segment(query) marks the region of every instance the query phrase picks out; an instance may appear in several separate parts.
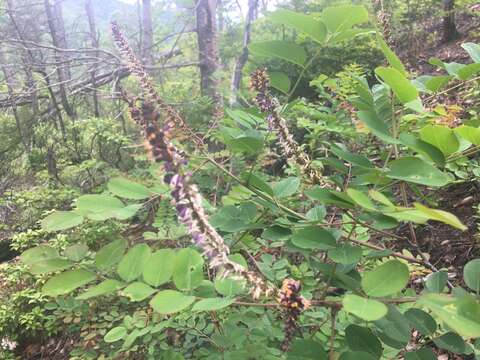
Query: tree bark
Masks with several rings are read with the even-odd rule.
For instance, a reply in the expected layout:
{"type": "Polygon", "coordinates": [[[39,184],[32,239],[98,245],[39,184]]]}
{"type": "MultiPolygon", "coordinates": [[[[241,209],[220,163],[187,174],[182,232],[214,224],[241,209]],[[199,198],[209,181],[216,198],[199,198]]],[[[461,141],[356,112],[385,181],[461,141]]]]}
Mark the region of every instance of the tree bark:
{"type": "Polygon", "coordinates": [[[152,15],[151,0],[143,0],[142,11],[142,29],[143,34],[142,39],[143,37],[142,51],[143,61],[145,65],[154,65],[153,52],[153,34],[152,15]]]}
{"type": "Polygon", "coordinates": [[[241,55],[237,58],[232,76],[231,87],[231,96],[229,102],[231,106],[237,103],[238,100],[237,95],[238,91],[240,88],[242,77],[242,72],[245,65],[248,59],[248,46],[250,42],[251,38],[251,25],[255,18],[257,10],[258,4],[258,0],[249,0],[248,5],[248,13],[245,22],[243,37],[243,41],[242,45],[243,47],[241,55]]]}
{"type": "Polygon", "coordinates": [[[222,97],[219,91],[219,82],[216,77],[216,73],[219,69],[219,56],[217,40],[216,17],[217,0],[197,0],[196,7],[196,24],[198,49],[199,53],[200,73],[200,84],[202,95],[210,97],[213,101],[215,117],[220,117],[222,113],[223,103],[222,97]]]}
{"type": "Polygon", "coordinates": [[[443,19],[443,35],[442,42],[446,43],[459,38],[460,35],[456,27],[455,20],[455,10],[454,12],[455,4],[455,0],[444,0],[443,3],[444,16],[443,19]]]}
{"type": "MultiPolygon", "coordinates": [[[[58,48],[66,48],[66,43],[65,30],[63,25],[63,21],[61,7],[61,0],[54,0],[54,5],[50,5],[50,0],[44,0],[46,14],[53,45],[58,48]]],[[[55,51],[55,58],[57,63],[56,67],[56,71],[59,83],[60,96],[63,107],[65,111],[70,118],[75,118],[75,114],[68,100],[66,87],[66,83],[70,78],[70,72],[66,56],[62,53],[55,51]]]]}
{"type": "MultiPolygon", "coordinates": [[[[99,47],[99,43],[98,36],[96,28],[95,17],[94,9],[92,5],[92,0],[85,0],[85,7],[86,13],[88,20],[92,47],[98,49],[99,47]]],[[[93,88],[92,92],[92,96],[94,108],[94,117],[100,117],[100,112],[98,98],[96,82],[95,78],[97,70],[97,62],[95,61],[91,71],[92,87],[93,88]]],[[[99,54],[97,51],[94,56],[98,58],[99,54]]]]}

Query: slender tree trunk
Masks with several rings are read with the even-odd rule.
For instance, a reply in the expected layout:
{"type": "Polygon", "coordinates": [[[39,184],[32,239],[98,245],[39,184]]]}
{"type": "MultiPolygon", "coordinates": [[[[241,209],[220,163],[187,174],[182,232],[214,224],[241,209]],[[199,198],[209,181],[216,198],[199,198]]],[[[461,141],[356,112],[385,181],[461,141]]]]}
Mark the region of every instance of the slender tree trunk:
{"type": "Polygon", "coordinates": [[[258,0],[249,0],[248,5],[248,13],[245,22],[243,37],[243,41],[242,45],[243,47],[241,55],[237,58],[234,69],[232,77],[231,86],[231,90],[230,105],[233,105],[237,103],[237,94],[241,84],[242,76],[242,72],[245,65],[248,59],[248,46],[250,42],[251,38],[251,26],[253,21],[254,21],[258,5],[258,0]]]}
{"type": "MultiPolygon", "coordinates": [[[[58,48],[66,48],[66,40],[64,27],[59,30],[59,26],[63,24],[63,18],[59,21],[58,17],[62,15],[61,8],[61,0],[54,0],[54,4],[52,8],[49,0],[44,0],[48,24],[53,45],[58,48]]],[[[60,52],[56,51],[55,56],[57,64],[56,67],[56,71],[59,83],[59,88],[62,105],[65,111],[70,118],[75,118],[75,114],[69,103],[67,96],[66,83],[69,79],[69,74],[70,72],[66,57],[60,52]]]]}
{"type": "Polygon", "coordinates": [[[455,14],[454,10],[455,6],[455,0],[444,0],[443,3],[444,16],[443,19],[443,35],[442,42],[449,42],[458,38],[460,35],[456,27],[455,20],[455,14]]]}
{"type": "Polygon", "coordinates": [[[224,1],[222,0],[217,0],[218,2],[218,31],[221,32],[224,30],[225,22],[225,14],[224,1]]]}
{"type": "Polygon", "coordinates": [[[142,52],[143,60],[145,65],[154,65],[153,54],[153,34],[152,15],[151,0],[143,0],[142,11],[142,21],[143,37],[142,52]]]}
{"type": "MultiPolygon", "coordinates": [[[[88,19],[90,32],[91,43],[94,48],[98,49],[99,45],[98,36],[96,28],[95,17],[94,9],[92,5],[92,0],[85,0],[85,6],[86,14],[88,19]]],[[[92,96],[94,107],[94,113],[95,117],[100,117],[99,102],[98,103],[97,88],[95,78],[96,73],[97,69],[97,62],[95,61],[91,71],[92,86],[93,90],[92,92],[92,96]]],[[[99,52],[97,51],[94,56],[98,58],[99,52]]]]}
{"type": "Polygon", "coordinates": [[[222,97],[219,91],[219,82],[216,77],[216,73],[219,69],[219,56],[217,40],[216,17],[217,0],[197,0],[196,7],[197,38],[199,55],[200,71],[201,80],[200,84],[202,95],[210,97],[214,105],[214,117],[219,118],[222,114],[223,102],[222,97]]]}

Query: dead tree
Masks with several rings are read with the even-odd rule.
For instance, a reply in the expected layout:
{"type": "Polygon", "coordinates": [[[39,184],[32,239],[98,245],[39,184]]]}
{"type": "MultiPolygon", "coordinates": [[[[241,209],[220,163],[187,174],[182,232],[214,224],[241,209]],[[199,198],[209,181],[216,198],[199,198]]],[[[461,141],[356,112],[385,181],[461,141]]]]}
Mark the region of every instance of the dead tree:
{"type": "MultiPolygon", "coordinates": [[[[54,0],[53,7],[50,3],[50,0],[44,0],[46,14],[53,45],[57,48],[64,49],[66,48],[66,40],[65,31],[62,14],[62,7],[61,0],[54,0]]],[[[61,102],[64,110],[70,118],[75,118],[75,113],[68,100],[66,83],[70,80],[70,71],[66,55],[60,51],[55,51],[56,69],[61,102]]]]}
{"type": "MultiPolygon", "coordinates": [[[[85,0],[85,9],[88,20],[89,26],[90,35],[91,43],[92,47],[98,49],[99,47],[99,41],[97,32],[96,28],[95,17],[94,9],[92,5],[92,0],[85,0]]],[[[100,112],[98,98],[96,81],[95,78],[97,70],[97,62],[95,61],[93,65],[91,70],[92,88],[92,96],[94,108],[94,117],[100,117],[100,112]]],[[[99,58],[99,52],[95,52],[95,57],[99,58]]]]}
{"type": "Polygon", "coordinates": [[[251,38],[251,29],[252,23],[255,19],[256,14],[258,5],[258,0],[249,0],[248,5],[248,12],[245,21],[242,46],[243,46],[241,55],[237,58],[232,76],[231,87],[230,105],[234,105],[237,101],[237,94],[241,84],[242,76],[242,72],[245,65],[248,59],[248,46],[250,42],[251,38]]]}

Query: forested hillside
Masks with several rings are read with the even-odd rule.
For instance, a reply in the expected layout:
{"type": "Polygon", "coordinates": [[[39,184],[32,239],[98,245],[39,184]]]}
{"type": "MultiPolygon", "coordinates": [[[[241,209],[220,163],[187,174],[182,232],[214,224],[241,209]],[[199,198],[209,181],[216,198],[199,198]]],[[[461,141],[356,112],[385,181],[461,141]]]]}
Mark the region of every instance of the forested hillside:
{"type": "Polygon", "coordinates": [[[134,0],[0,0],[0,360],[71,359],[379,360],[480,359],[480,2],[472,0],[134,0]]]}

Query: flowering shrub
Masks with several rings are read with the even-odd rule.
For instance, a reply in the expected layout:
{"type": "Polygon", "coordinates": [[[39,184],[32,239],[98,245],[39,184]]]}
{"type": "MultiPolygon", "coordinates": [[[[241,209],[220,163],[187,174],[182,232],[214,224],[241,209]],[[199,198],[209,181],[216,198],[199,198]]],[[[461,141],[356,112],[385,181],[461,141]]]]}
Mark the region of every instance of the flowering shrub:
{"type": "MultiPolygon", "coordinates": [[[[469,157],[480,149],[480,129],[469,123],[453,128],[435,123],[436,114],[423,106],[426,100],[442,90],[451,81],[468,81],[479,69],[478,44],[463,44],[475,63],[460,66],[434,61],[449,74],[413,78],[380,35],[376,39],[390,65],[374,69],[379,81],[372,86],[362,77],[354,76],[353,95],[348,97],[350,117],[361,123],[364,129],[352,140],[325,126],[311,146],[301,146],[290,129],[289,108],[274,97],[271,87],[294,93],[284,76],[268,74],[268,69],[258,69],[250,79],[259,113],[252,109],[232,109],[215,135],[225,141],[221,156],[210,155],[201,135],[190,128],[179,112],[162,100],[116,24],[111,27],[117,44],[142,92],[138,99],[123,93],[132,120],[142,129],[146,149],[154,163],[162,164],[153,187],[122,177],[111,179],[104,194],[79,196],[72,211],[55,211],[41,222],[44,232],[67,231],[85,221],[132,220],[151,202],[167,199],[176,213],[175,232],[130,239],[116,238],[95,252],[82,242],[59,250],[44,244],[23,252],[20,260],[45,282],[41,290],[45,296],[94,306],[101,296],[130,304],[127,311],[112,319],[110,328],[102,333],[107,356],[140,354],[150,358],[261,359],[431,359],[442,350],[466,356],[479,352],[475,339],[480,337],[479,259],[471,259],[454,279],[430,260],[416,231],[427,223],[455,228],[458,234],[469,229],[455,214],[435,208],[437,192],[459,181],[446,165],[469,157]],[[216,184],[227,184],[227,188],[212,189],[213,195],[223,194],[222,204],[209,202],[195,183],[195,176],[206,162],[223,174],[216,184]],[[262,169],[260,160],[269,149],[271,134],[280,147],[277,155],[289,163],[281,179],[271,179],[262,169]],[[248,164],[238,168],[225,166],[224,154],[231,164],[248,164]],[[322,162],[324,172],[314,162],[322,162]],[[359,153],[369,147],[367,155],[359,153]]],[[[326,8],[319,18],[280,9],[271,18],[295,28],[323,47],[369,31],[358,26],[368,21],[368,12],[361,6],[326,8]]],[[[279,58],[306,69],[308,65],[305,52],[300,45],[277,41],[250,44],[251,54],[279,58]]],[[[331,114],[304,107],[322,119],[331,114]]],[[[350,126],[352,135],[359,126],[351,121],[341,126],[350,126]]]]}

